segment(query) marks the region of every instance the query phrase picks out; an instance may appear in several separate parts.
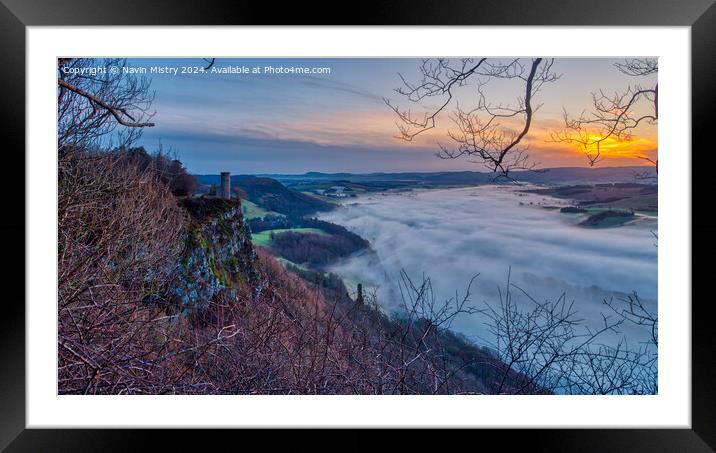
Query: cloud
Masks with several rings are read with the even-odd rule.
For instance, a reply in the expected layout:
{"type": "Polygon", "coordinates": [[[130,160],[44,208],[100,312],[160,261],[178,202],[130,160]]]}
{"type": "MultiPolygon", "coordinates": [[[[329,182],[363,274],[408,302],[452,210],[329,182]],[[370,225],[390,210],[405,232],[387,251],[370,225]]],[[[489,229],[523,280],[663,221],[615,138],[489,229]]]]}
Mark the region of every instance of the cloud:
{"type": "MultiPolygon", "coordinates": [[[[475,81],[455,89],[453,102],[439,115],[436,128],[418,136],[414,142],[405,142],[397,139],[396,115],[382,101],[383,96],[393,96],[392,101],[418,116],[440,105],[443,98],[427,98],[418,103],[411,102],[393,90],[401,84],[398,72],[413,80],[418,77],[419,59],[342,59],[326,58],[304,59],[279,58],[231,59],[220,58],[215,65],[290,65],[332,67],[332,73],[321,75],[296,74],[274,75],[212,75],[154,76],[152,81],[156,94],[154,105],[157,126],[146,135],[182,152],[190,146],[204,146],[196,140],[170,141],[193,131],[197,137],[208,136],[213,139],[207,146],[217,146],[221,140],[227,145],[226,155],[230,155],[232,142],[241,143],[249,139],[280,140],[327,146],[395,150],[418,148],[418,155],[427,149],[436,150],[438,142],[448,147],[455,146],[447,131],[455,127],[448,115],[458,105],[467,110],[477,106],[475,81]]],[[[589,92],[598,88],[609,92],[623,90],[632,80],[612,67],[615,60],[595,59],[557,59],[554,70],[565,75],[557,83],[545,85],[534,101],[543,108],[536,109],[531,129],[523,143],[529,145],[533,160],[544,167],[565,166],[587,166],[587,159],[577,147],[549,142],[549,131],[563,128],[562,107],[575,114],[592,107],[589,92]]],[[[608,166],[649,164],[634,157],[643,154],[653,159],[656,155],[656,127],[644,125],[635,133],[636,141],[605,151],[608,166]]],[[[485,88],[490,103],[516,103],[524,88],[521,81],[494,79],[485,88]]],[[[130,64],[137,66],[176,64],[206,64],[202,59],[185,60],[165,59],[131,59],[130,64]]],[[[434,168],[479,169],[480,165],[471,165],[466,158],[449,164],[435,160],[434,168]]],[[[499,121],[513,132],[522,129],[522,117],[499,121]]],[[[353,172],[370,171],[355,161],[353,172]]],[[[321,170],[323,160],[320,156],[311,169],[321,170]]],[[[645,81],[656,82],[655,75],[645,81]]],[[[406,165],[405,171],[415,169],[406,165]]],[[[345,169],[352,169],[348,161],[345,169]]]]}
{"type": "MultiPolygon", "coordinates": [[[[504,289],[511,267],[511,281],[524,289],[537,300],[555,300],[564,291],[581,314],[594,325],[601,323],[602,299],[635,291],[655,304],[657,294],[657,253],[650,230],[657,228],[655,223],[610,229],[587,229],[576,226],[578,218],[542,208],[537,203],[552,205],[568,202],[535,195],[518,196],[510,187],[484,186],[475,188],[424,192],[417,195],[374,195],[322,216],[326,220],[344,225],[370,241],[379,256],[382,267],[371,262],[368,255],[355,257],[337,266],[335,271],[368,285],[379,285],[380,302],[390,308],[396,307],[397,290],[395,285],[401,268],[418,281],[424,275],[430,277],[439,299],[444,300],[455,295],[456,290],[463,293],[470,278],[479,273],[473,289],[473,303],[498,303],[498,288],[504,289]]],[[[455,327],[470,336],[486,336],[482,321],[466,318],[459,321],[455,327]]],[[[530,304],[527,298],[516,295],[519,303],[530,304]]]]}
{"type": "Polygon", "coordinates": [[[253,130],[245,129],[233,134],[227,134],[222,131],[208,130],[203,131],[161,130],[146,130],[140,143],[148,149],[155,149],[160,139],[164,146],[172,149],[187,166],[190,172],[201,174],[215,174],[222,170],[238,174],[265,173],[285,173],[292,174],[312,171],[335,172],[352,172],[447,171],[464,169],[465,162],[435,158],[436,149],[432,147],[409,147],[394,143],[383,146],[371,146],[316,143],[312,141],[298,139],[276,138],[271,133],[264,133],[259,129],[253,130]]]}
{"type": "Polygon", "coordinates": [[[342,82],[313,76],[305,76],[300,80],[303,84],[323,89],[337,91],[346,93],[360,97],[383,104],[383,97],[368,90],[363,89],[352,84],[342,82]]]}

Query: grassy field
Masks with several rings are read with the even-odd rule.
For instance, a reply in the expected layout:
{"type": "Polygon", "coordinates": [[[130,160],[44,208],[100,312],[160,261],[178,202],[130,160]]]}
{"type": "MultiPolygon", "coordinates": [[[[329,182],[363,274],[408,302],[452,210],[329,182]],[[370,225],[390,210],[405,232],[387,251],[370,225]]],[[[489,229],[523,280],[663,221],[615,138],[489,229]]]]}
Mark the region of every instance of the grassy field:
{"type": "Polygon", "coordinates": [[[596,228],[611,228],[621,226],[627,223],[633,222],[636,218],[633,217],[610,216],[601,220],[597,223],[589,227],[596,228]]]}
{"type": "Polygon", "coordinates": [[[286,232],[292,232],[299,233],[327,235],[324,231],[314,228],[293,228],[289,229],[276,229],[263,231],[259,233],[252,233],[252,242],[254,245],[265,246],[269,246],[271,242],[271,233],[277,235],[286,232]]]}
{"type": "Polygon", "coordinates": [[[608,209],[597,207],[591,207],[586,209],[589,216],[579,224],[582,226],[593,228],[611,228],[621,226],[629,223],[633,223],[637,218],[630,210],[620,210],[608,209]]]}
{"type": "Polygon", "coordinates": [[[242,209],[243,216],[247,219],[262,218],[267,215],[271,215],[275,216],[284,217],[284,215],[273,211],[269,211],[264,209],[252,202],[243,198],[241,201],[242,209]]]}
{"type": "Polygon", "coordinates": [[[276,259],[285,267],[286,267],[290,265],[294,266],[303,270],[309,270],[309,269],[302,265],[298,264],[294,262],[281,257],[277,257],[276,259]]]}
{"type": "Polygon", "coordinates": [[[303,194],[308,195],[312,197],[332,204],[336,204],[336,205],[340,204],[340,199],[334,197],[330,197],[321,195],[308,191],[302,191],[303,194]]]}
{"type": "Polygon", "coordinates": [[[617,210],[631,210],[645,215],[658,216],[658,189],[654,186],[639,184],[617,184],[615,185],[578,186],[568,186],[544,189],[528,190],[526,192],[538,193],[559,198],[574,200],[576,205],[587,210],[591,214],[612,209],[617,210]]]}
{"type": "Polygon", "coordinates": [[[611,209],[609,208],[624,209],[632,209],[636,212],[652,215],[656,215],[658,212],[658,194],[649,194],[647,195],[640,195],[620,200],[614,201],[607,203],[591,205],[588,209],[592,208],[611,209]]]}

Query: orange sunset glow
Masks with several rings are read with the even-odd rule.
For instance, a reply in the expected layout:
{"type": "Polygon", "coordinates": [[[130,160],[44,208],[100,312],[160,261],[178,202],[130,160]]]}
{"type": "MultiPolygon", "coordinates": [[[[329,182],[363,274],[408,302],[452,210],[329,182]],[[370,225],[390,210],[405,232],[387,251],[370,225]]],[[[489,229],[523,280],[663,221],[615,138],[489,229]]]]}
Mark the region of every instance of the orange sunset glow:
{"type": "MultiPolygon", "coordinates": [[[[490,113],[479,105],[512,108],[520,105],[524,96],[524,87],[519,80],[493,80],[476,90],[477,79],[456,87],[445,109],[435,116],[433,125],[409,140],[400,139],[401,118],[386,104],[395,105],[421,121],[448,98],[442,95],[410,100],[396,91],[401,85],[401,75],[412,82],[420,78],[419,59],[302,59],[302,64],[332,68],[328,74],[261,77],[209,77],[201,79],[155,75],[151,82],[156,90],[157,127],[145,131],[140,143],[150,148],[160,140],[180,154],[193,172],[211,171],[222,162],[234,162],[241,172],[273,172],[300,173],[306,171],[485,171],[484,166],[467,159],[437,159],[441,147],[455,148],[459,145],[449,135],[460,128],[454,121],[457,109],[474,112],[476,124],[490,121],[490,113]],[[197,108],[205,113],[199,117],[192,114],[197,108]]],[[[534,93],[531,127],[517,148],[529,154],[530,162],[543,167],[590,167],[588,155],[596,153],[596,145],[591,144],[586,148],[577,141],[554,140],[552,135],[565,129],[564,113],[590,118],[594,109],[592,93],[601,90],[610,95],[628,90],[636,81],[616,70],[614,59],[565,59],[554,59],[553,73],[558,76],[534,93]]],[[[644,122],[629,131],[631,139],[621,139],[613,136],[601,141],[599,166],[638,166],[650,164],[642,157],[657,160],[657,125],[644,122]]],[[[508,115],[492,119],[503,139],[516,136],[524,126],[524,114],[508,115]]],[[[644,99],[625,110],[607,109],[608,114],[623,112],[636,117],[650,113],[648,100],[644,99]]],[[[606,133],[603,126],[589,123],[587,141],[593,143],[606,133]]],[[[244,59],[242,65],[293,64],[292,60],[244,59]]],[[[656,74],[639,80],[645,84],[656,83],[656,74]]],[[[132,60],[133,65],[147,65],[145,60],[132,60]]],[[[577,132],[583,140],[585,130],[577,132]]]]}

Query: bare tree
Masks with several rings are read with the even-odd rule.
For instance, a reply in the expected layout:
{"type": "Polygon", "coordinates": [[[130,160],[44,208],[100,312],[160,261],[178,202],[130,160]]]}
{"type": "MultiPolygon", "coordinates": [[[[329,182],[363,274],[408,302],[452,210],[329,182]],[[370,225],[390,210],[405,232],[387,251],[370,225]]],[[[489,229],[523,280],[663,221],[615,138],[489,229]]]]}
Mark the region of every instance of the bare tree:
{"type": "Polygon", "coordinates": [[[58,63],[58,149],[65,150],[72,148],[114,144],[126,146],[137,138],[144,127],[151,127],[155,124],[149,121],[154,114],[149,109],[155,95],[150,91],[150,79],[126,71],[126,59],[59,58],[58,63]],[[123,126],[118,131],[117,126],[123,126]],[[114,140],[118,143],[108,143],[114,140]]]}
{"type": "Polygon", "coordinates": [[[445,351],[441,343],[440,334],[449,329],[456,318],[461,315],[468,315],[478,312],[475,308],[469,305],[471,294],[471,287],[477,275],[470,280],[463,296],[456,293],[454,298],[439,302],[434,293],[430,279],[424,277],[418,285],[402,270],[399,285],[401,296],[401,309],[399,323],[402,327],[401,336],[396,340],[399,353],[396,370],[397,379],[394,390],[398,393],[406,393],[406,379],[417,368],[423,376],[427,374],[429,378],[427,383],[432,392],[437,393],[445,386],[449,386],[450,378],[454,371],[448,363],[445,351]]]}
{"type": "Polygon", "coordinates": [[[534,98],[545,83],[553,82],[559,78],[552,70],[553,59],[534,58],[525,63],[522,59],[514,59],[507,62],[479,59],[461,59],[458,63],[447,59],[424,60],[419,68],[421,79],[417,82],[411,82],[399,73],[403,85],[394,91],[416,105],[438,102],[438,106],[428,110],[421,115],[414,114],[410,109],[404,110],[386,98],[385,103],[396,113],[398,120],[399,139],[411,141],[420,134],[436,127],[438,117],[454,103],[454,108],[449,116],[456,129],[448,130],[448,136],[453,142],[452,147],[439,144],[440,150],[437,156],[447,159],[466,157],[473,158],[500,176],[508,177],[510,171],[517,169],[534,169],[537,164],[530,161],[527,147],[523,142],[531,127],[534,113],[540,106],[534,104],[534,98]],[[522,92],[513,104],[488,102],[484,87],[493,79],[511,79],[520,81],[523,85],[522,92]],[[456,88],[468,85],[471,80],[475,82],[477,93],[477,106],[468,110],[463,108],[454,100],[456,88]],[[504,120],[520,120],[521,126],[515,128],[505,125],[504,120]]]}
{"type": "Polygon", "coordinates": [[[119,391],[130,376],[146,378],[153,372],[150,368],[151,358],[162,349],[157,342],[163,335],[158,328],[168,321],[154,322],[162,308],[145,304],[146,300],[165,300],[174,285],[175,269],[182,249],[181,232],[187,219],[166,186],[160,183],[151,170],[140,171],[117,154],[75,151],[72,158],[60,161],[58,192],[58,303],[59,385],[61,390],[84,393],[96,393],[98,386],[108,385],[119,391]]]}
{"type": "MultiPolygon", "coordinates": [[[[647,339],[642,345],[642,351],[640,365],[640,387],[634,390],[634,393],[656,394],[658,390],[658,315],[655,309],[650,308],[637,293],[633,292],[625,297],[605,300],[604,304],[620,318],[625,323],[645,329],[647,333],[647,339]]],[[[651,232],[656,237],[657,233],[651,232]]]]}
{"type": "MultiPolygon", "coordinates": [[[[609,138],[625,141],[630,140],[635,129],[641,125],[656,125],[658,120],[658,82],[651,86],[644,87],[639,84],[627,87],[624,91],[607,94],[602,90],[592,93],[592,108],[589,112],[584,111],[576,118],[563,111],[564,129],[551,132],[552,141],[580,145],[592,166],[602,159],[601,146],[609,138]]],[[[638,78],[658,73],[658,60],[654,58],[642,58],[640,59],[627,59],[620,63],[615,64],[616,69],[627,76],[638,78]]],[[[658,170],[658,161],[644,156],[638,158],[648,161],[658,170]]]]}
{"type": "Polygon", "coordinates": [[[373,371],[365,371],[361,378],[377,393],[452,393],[531,394],[655,394],[657,390],[656,339],[657,319],[636,294],[623,299],[605,301],[607,309],[598,325],[589,327],[563,293],[554,301],[538,301],[521,288],[511,283],[509,275],[506,287],[500,291],[498,305],[487,304],[479,309],[470,304],[472,279],[463,295],[439,302],[433,292],[430,279],[425,277],[417,284],[402,271],[401,276],[401,307],[391,323],[371,323],[361,319],[354,324],[348,324],[345,330],[351,332],[361,331],[365,333],[363,348],[371,352],[361,359],[361,366],[373,371]],[[462,339],[459,355],[451,351],[451,325],[459,317],[476,317],[483,320],[493,341],[487,340],[492,354],[481,348],[470,349],[470,340],[462,339]],[[631,345],[620,329],[628,324],[648,329],[650,340],[643,344],[631,345]],[[479,374],[483,380],[478,384],[472,379],[479,374]]]}
{"type": "Polygon", "coordinates": [[[630,297],[626,309],[613,300],[604,302],[615,317],[602,314],[601,326],[589,328],[563,293],[556,301],[540,302],[512,283],[508,282],[497,307],[488,305],[487,326],[495,340],[493,346],[504,365],[501,378],[496,384],[496,393],[505,393],[505,383],[510,376],[513,385],[509,393],[618,394],[656,394],[656,329],[657,321],[635,295],[630,297]],[[619,330],[626,323],[647,327],[653,334],[653,343],[633,347],[619,330]],[[513,288],[527,299],[527,305],[520,308],[514,299],[513,288]]]}

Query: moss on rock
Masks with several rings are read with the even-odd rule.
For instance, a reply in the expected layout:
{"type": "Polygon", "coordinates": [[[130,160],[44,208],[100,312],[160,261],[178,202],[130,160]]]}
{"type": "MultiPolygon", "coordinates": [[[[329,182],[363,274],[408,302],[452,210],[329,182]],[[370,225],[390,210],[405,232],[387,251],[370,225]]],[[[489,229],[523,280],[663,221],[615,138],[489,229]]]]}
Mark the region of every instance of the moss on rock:
{"type": "Polygon", "coordinates": [[[182,205],[189,211],[193,220],[185,235],[185,249],[179,271],[180,279],[175,291],[185,306],[201,308],[211,303],[219,294],[224,293],[233,296],[236,288],[247,283],[255,282],[258,278],[257,257],[251,243],[251,237],[249,229],[245,222],[241,211],[240,202],[209,197],[182,200],[182,205]]]}

